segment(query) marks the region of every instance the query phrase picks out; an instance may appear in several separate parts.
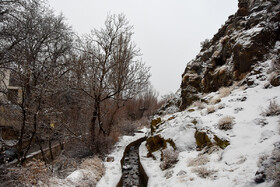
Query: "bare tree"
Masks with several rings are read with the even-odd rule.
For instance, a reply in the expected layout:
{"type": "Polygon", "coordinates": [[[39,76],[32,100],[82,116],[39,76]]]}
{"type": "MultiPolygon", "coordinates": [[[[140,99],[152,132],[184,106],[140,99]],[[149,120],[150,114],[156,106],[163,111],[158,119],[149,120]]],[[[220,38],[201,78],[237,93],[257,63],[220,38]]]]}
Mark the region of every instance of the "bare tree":
{"type": "MultiPolygon", "coordinates": [[[[20,102],[16,103],[20,109],[21,113],[20,117],[21,123],[18,147],[19,155],[22,163],[24,161],[34,139],[39,143],[49,128],[50,120],[45,116],[50,116],[54,112],[50,100],[51,96],[57,93],[61,88],[59,83],[64,75],[69,69],[66,58],[71,49],[72,35],[70,28],[64,22],[63,16],[55,16],[40,0],[31,0],[29,1],[21,1],[20,6],[13,12],[17,12],[16,16],[12,16],[9,22],[4,22],[1,34],[1,43],[5,44],[1,50],[3,58],[1,60],[1,69],[9,69],[13,75],[17,85],[21,88],[21,97],[20,102]],[[24,149],[24,139],[28,139],[28,146],[24,149]]],[[[14,8],[12,3],[11,11],[14,8]]]]}
{"type": "Polygon", "coordinates": [[[139,60],[140,52],[132,41],[133,29],[123,14],[119,15],[109,15],[105,22],[105,28],[92,31],[91,34],[86,36],[83,43],[83,61],[85,69],[83,76],[86,81],[84,81],[85,85],[83,91],[90,99],[92,104],[93,110],[91,121],[91,136],[94,141],[96,125],[99,129],[99,133],[110,134],[110,129],[112,128],[105,129],[104,120],[106,116],[106,108],[105,103],[115,105],[117,110],[120,106],[120,101],[131,99],[144,90],[148,84],[150,75],[149,70],[141,60],[139,60]]]}

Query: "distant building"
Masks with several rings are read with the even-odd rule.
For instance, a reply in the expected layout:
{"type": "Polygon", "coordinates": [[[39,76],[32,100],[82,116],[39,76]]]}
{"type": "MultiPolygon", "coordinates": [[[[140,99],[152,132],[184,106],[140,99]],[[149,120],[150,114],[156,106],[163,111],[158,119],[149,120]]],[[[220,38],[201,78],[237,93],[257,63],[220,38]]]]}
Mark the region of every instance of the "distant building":
{"type": "Polygon", "coordinates": [[[13,103],[14,104],[20,103],[22,100],[22,89],[12,76],[14,76],[13,75],[10,70],[6,69],[0,72],[0,101],[9,101],[13,103]]]}
{"type": "Polygon", "coordinates": [[[13,104],[19,104],[22,100],[22,91],[21,87],[17,86],[16,85],[16,81],[15,81],[10,77],[13,75],[10,70],[6,69],[1,69],[0,72],[0,145],[0,150],[2,150],[4,145],[5,146],[11,146],[15,145],[10,143],[17,139],[19,131],[20,124],[20,120],[18,118],[20,115],[18,108],[13,104]]]}

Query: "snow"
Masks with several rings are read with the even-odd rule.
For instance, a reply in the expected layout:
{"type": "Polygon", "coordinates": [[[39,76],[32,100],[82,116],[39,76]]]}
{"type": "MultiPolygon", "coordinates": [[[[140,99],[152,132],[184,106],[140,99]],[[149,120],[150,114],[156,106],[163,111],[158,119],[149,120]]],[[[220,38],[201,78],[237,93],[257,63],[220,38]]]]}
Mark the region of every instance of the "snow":
{"type": "Polygon", "coordinates": [[[144,133],[135,133],[135,135],[133,136],[125,136],[121,137],[120,141],[118,142],[113,151],[108,157],[114,157],[114,161],[112,162],[104,162],[105,168],[105,174],[97,184],[97,187],[112,187],[117,185],[122,175],[122,171],[121,164],[120,162],[123,156],[124,151],[126,146],[132,142],[137,140],[143,137],[145,137],[148,130],[149,129],[145,128],[141,130],[144,133]]]}
{"type": "Polygon", "coordinates": [[[73,183],[78,183],[80,179],[81,180],[83,177],[84,179],[83,171],[81,170],[77,170],[75,171],[71,174],[69,176],[68,175],[66,179],[72,182],[73,183]]]}
{"type": "MultiPolygon", "coordinates": [[[[114,158],[114,160],[110,162],[104,162],[105,172],[101,179],[97,182],[96,181],[100,177],[102,173],[101,168],[99,168],[90,162],[94,162],[94,157],[89,163],[85,163],[83,168],[77,170],[73,172],[64,179],[60,179],[56,177],[51,178],[48,186],[63,187],[87,186],[95,186],[96,182],[98,187],[112,187],[117,185],[121,177],[122,173],[121,164],[120,162],[123,156],[124,151],[126,146],[132,142],[137,140],[147,135],[148,129],[144,128],[139,131],[139,132],[134,134],[134,136],[122,136],[117,144],[116,144],[114,149],[111,154],[107,155],[107,157],[114,158]],[[140,131],[143,132],[144,133],[140,133],[140,131]]],[[[97,159],[95,162],[100,162],[97,159]]],[[[45,186],[47,185],[42,185],[45,186]]]]}
{"type": "MultiPolygon", "coordinates": [[[[255,174],[259,169],[258,163],[261,156],[270,154],[275,147],[276,143],[280,142],[279,129],[279,116],[267,116],[263,115],[272,100],[280,105],[280,87],[267,87],[269,74],[268,75],[271,60],[260,62],[256,68],[262,72],[256,75],[251,74],[244,79],[254,80],[254,84],[250,86],[240,86],[242,82],[232,87],[230,95],[221,98],[221,102],[212,105],[216,110],[212,113],[208,113],[206,108],[202,109],[192,106],[193,112],[186,111],[170,113],[166,112],[161,116],[155,116],[161,118],[163,122],[155,132],[165,139],[173,139],[179,153],[178,161],[173,167],[163,171],[160,168],[161,151],[153,152],[156,160],[146,156],[148,152],[144,141],[139,147],[140,161],[145,171],[149,178],[148,182],[148,186],[153,187],[179,187],[194,186],[221,187],[226,186],[230,187],[239,186],[254,187],[252,186],[263,187],[272,186],[273,182],[269,181],[259,184],[254,183],[255,174]],[[231,144],[224,149],[214,147],[212,151],[209,149],[197,150],[194,135],[197,130],[206,132],[213,143],[214,134],[222,139],[228,140],[231,144]],[[234,121],[232,129],[226,131],[219,129],[218,124],[220,119],[226,116],[230,116],[234,121]]],[[[120,179],[122,172],[120,162],[122,158],[125,147],[130,143],[144,136],[144,134],[137,134],[134,136],[124,136],[116,146],[115,150],[108,156],[114,157],[114,162],[105,162],[106,171],[104,175],[97,185],[98,187],[109,186],[116,186],[120,179]]],[[[244,36],[251,35],[261,32],[262,28],[257,28],[246,31],[244,36]]],[[[219,92],[214,92],[203,97],[205,100],[220,97],[219,92]]],[[[276,42],[274,50],[277,51],[280,47],[280,42],[276,42]]],[[[246,45],[246,41],[241,41],[242,45],[246,45]]],[[[73,179],[76,175],[80,178],[79,173],[74,174],[73,179]]]]}
{"type": "Polygon", "coordinates": [[[260,26],[255,26],[257,27],[254,27],[248,30],[242,32],[238,31],[236,31],[233,33],[233,37],[236,41],[236,44],[235,45],[239,44],[243,46],[250,46],[251,44],[251,39],[253,38],[261,32],[264,28],[260,26]]]}
{"type": "MultiPolygon", "coordinates": [[[[169,138],[173,139],[180,153],[178,163],[172,168],[162,171],[159,166],[161,162],[160,159],[160,151],[153,153],[157,159],[147,158],[147,149],[144,141],[140,147],[140,160],[149,178],[148,185],[153,187],[174,186],[178,187],[183,186],[205,186],[209,187],[226,186],[271,186],[272,182],[265,182],[257,185],[254,181],[255,173],[259,168],[257,164],[260,156],[266,154],[270,154],[274,148],[274,144],[280,141],[279,130],[279,116],[275,116],[267,117],[262,114],[268,106],[270,101],[274,101],[280,105],[280,87],[271,87],[264,90],[264,85],[268,82],[257,78],[256,74],[249,77],[254,81],[254,85],[244,90],[238,87],[234,88],[229,96],[222,98],[220,103],[214,105],[216,112],[209,114],[204,113],[206,109],[202,110],[195,109],[194,113],[185,111],[161,117],[164,122],[156,131],[165,139],[169,138]],[[230,141],[230,145],[223,150],[221,149],[210,154],[205,153],[210,161],[200,166],[188,166],[190,160],[198,157],[204,151],[196,151],[195,144],[194,133],[196,129],[204,130],[230,141]],[[220,130],[217,125],[220,118],[225,116],[229,116],[233,117],[235,122],[232,129],[227,131],[220,130]],[[202,167],[214,173],[208,177],[204,178],[199,177],[195,170],[202,167]],[[195,126],[192,122],[193,118],[198,122],[195,126]],[[224,108],[219,109],[218,105],[224,105],[224,108]],[[166,174],[173,174],[169,179],[166,174]],[[174,119],[168,120],[172,115],[174,119]]],[[[262,62],[263,73],[264,77],[269,77],[266,73],[268,69],[270,61],[262,62]]],[[[218,92],[209,94],[214,97],[218,92]]],[[[249,32],[259,32],[259,29],[249,32]]]]}

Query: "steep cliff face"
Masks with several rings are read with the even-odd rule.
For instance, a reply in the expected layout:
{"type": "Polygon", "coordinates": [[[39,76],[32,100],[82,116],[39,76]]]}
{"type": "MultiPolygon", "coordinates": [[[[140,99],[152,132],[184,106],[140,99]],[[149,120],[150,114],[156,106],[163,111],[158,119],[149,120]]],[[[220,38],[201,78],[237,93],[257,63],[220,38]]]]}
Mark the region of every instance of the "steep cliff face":
{"type": "Polygon", "coordinates": [[[223,26],[219,30],[210,41],[206,40],[203,44],[202,49],[195,59],[189,62],[182,76],[181,89],[181,95],[182,99],[181,108],[182,110],[200,98],[203,93],[207,93],[215,91],[222,87],[232,85],[234,81],[246,80],[246,77],[250,74],[259,72],[253,70],[257,65],[257,64],[265,61],[270,53],[278,54],[277,60],[279,63],[280,55],[280,51],[271,51],[274,47],[276,42],[280,40],[280,0],[239,0],[238,6],[238,10],[235,15],[230,16],[223,26]]]}

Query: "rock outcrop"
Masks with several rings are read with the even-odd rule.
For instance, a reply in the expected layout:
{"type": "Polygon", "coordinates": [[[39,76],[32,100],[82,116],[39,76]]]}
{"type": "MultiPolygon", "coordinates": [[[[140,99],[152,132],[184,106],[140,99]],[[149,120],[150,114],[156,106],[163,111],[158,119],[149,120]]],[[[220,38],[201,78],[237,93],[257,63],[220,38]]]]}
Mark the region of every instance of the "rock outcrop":
{"type": "MultiPolygon", "coordinates": [[[[261,61],[265,61],[266,55],[275,45],[276,42],[280,40],[280,0],[239,0],[238,9],[237,13],[229,17],[225,23],[214,36],[211,40],[206,40],[203,44],[202,49],[195,59],[189,62],[182,76],[181,89],[181,98],[182,96],[181,110],[183,110],[195,101],[199,99],[201,94],[216,91],[221,87],[230,86],[235,81],[243,80],[249,72],[251,72],[255,64],[261,61]]],[[[277,81],[277,77],[275,85],[278,85],[277,81]]]]}

